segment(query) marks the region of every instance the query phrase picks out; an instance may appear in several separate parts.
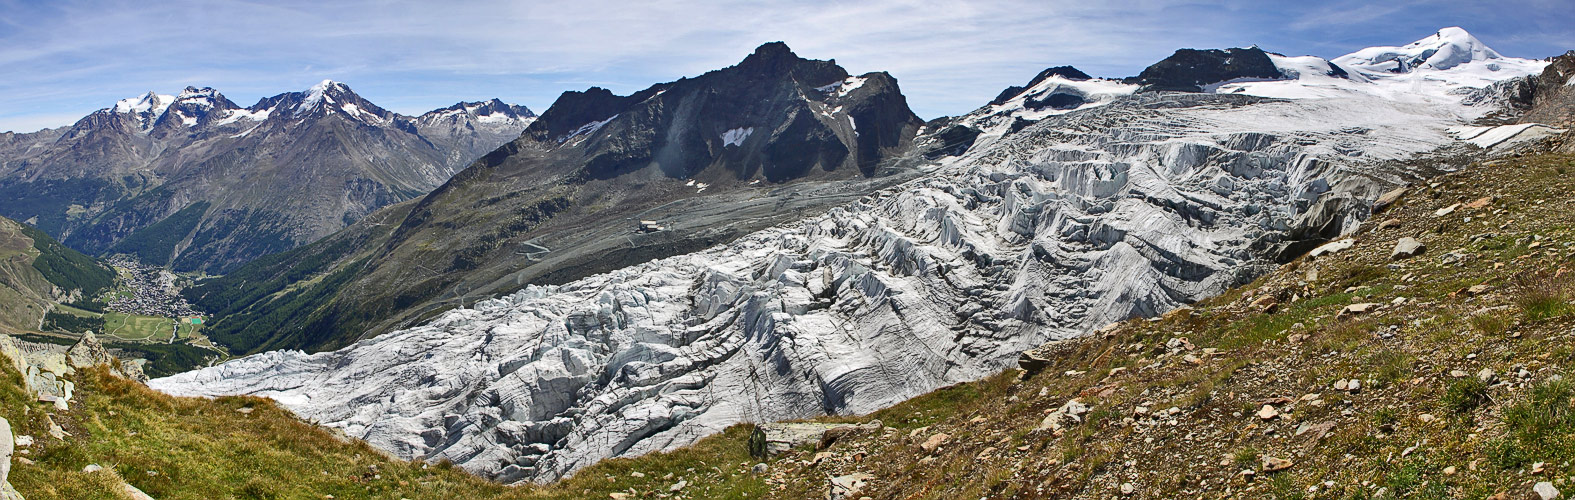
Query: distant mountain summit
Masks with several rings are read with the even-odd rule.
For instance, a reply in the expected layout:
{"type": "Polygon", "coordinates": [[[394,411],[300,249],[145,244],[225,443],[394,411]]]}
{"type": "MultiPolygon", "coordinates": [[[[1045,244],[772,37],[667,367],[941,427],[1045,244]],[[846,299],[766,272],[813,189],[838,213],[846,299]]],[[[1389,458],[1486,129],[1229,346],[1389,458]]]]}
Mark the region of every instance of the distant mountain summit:
{"type": "Polygon", "coordinates": [[[1465,64],[1476,62],[1488,62],[1506,59],[1498,53],[1485,45],[1464,29],[1457,27],[1448,27],[1420,40],[1400,47],[1384,46],[1366,48],[1332,60],[1335,64],[1368,72],[1408,73],[1418,70],[1446,70],[1465,64]]]}
{"type": "Polygon", "coordinates": [[[0,215],[31,222],[75,248],[94,254],[129,254],[145,262],[185,270],[226,271],[260,256],[285,250],[332,233],[378,208],[420,196],[443,182],[474,159],[515,138],[535,118],[529,109],[496,101],[465,103],[413,117],[393,113],[363,98],[342,83],[325,80],[303,91],[282,93],[242,108],[214,89],[189,87],[174,95],[149,92],[95,112],[71,126],[28,134],[0,133],[0,215]]]}

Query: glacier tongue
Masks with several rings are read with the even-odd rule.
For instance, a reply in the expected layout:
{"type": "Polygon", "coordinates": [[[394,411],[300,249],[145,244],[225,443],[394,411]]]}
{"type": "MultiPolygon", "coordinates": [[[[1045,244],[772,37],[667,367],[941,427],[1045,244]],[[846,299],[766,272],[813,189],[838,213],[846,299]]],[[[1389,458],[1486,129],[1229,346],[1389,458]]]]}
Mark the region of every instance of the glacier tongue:
{"type": "Polygon", "coordinates": [[[255,394],[272,397],[302,416],[339,429],[403,457],[452,461],[475,473],[507,482],[556,479],[600,459],[683,446],[734,423],[869,412],[948,384],[980,378],[1009,366],[1020,351],[1129,317],[1156,314],[1250,279],[1271,266],[1267,249],[1335,195],[1367,200],[1406,173],[1384,162],[1409,158],[1454,142],[1447,129],[1478,113],[1455,103],[1420,104],[1355,93],[1340,98],[1280,100],[1238,95],[1144,94],[1119,96],[1102,105],[1054,115],[936,166],[934,173],[800,223],[754,233],[725,245],[551,287],[532,286],[509,296],[448,312],[429,324],[373,338],[332,353],[270,352],[154,381],[152,387],[177,395],[255,394]]]}

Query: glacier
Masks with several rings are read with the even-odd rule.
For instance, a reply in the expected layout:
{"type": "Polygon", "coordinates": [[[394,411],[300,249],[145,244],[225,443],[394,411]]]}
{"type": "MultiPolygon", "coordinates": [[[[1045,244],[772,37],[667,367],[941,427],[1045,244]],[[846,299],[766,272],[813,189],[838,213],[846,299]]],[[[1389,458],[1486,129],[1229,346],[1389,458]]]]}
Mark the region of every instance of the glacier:
{"type": "MultiPolygon", "coordinates": [[[[1215,85],[1216,93],[1137,93],[1115,81],[1048,80],[1023,93],[1076,92],[1087,102],[1072,109],[1023,111],[1023,95],[958,119],[988,132],[964,155],[934,161],[923,176],[810,219],[757,232],[697,253],[666,258],[556,286],[535,286],[332,352],[275,351],[153,381],[149,385],[170,394],[204,396],[247,394],[270,397],[304,417],[407,459],[446,460],[499,482],[551,481],[604,458],[678,448],[733,424],[870,412],[946,385],[976,379],[1012,366],[1019,352],[1051,340],[1080,335],[1111,322],[1152,315],[1222,292],[1274,267],[1274,250],[1290,243],[1288,235],[1340,210],[1334,229],[1349,232],[1365,217],[1366,203],[1390,187],[1447,167],[1426,160],[1440,151],[1471,151],[1459,128],[1493,110],[1491,104],[1468,105],[1450,70],[1510,79],[1541,68],[1534,61],[1514,60],[1490,72],[1455,59],[1449,68],[1416,68],[1411,78],[1436,78],[1450,85],[1388,85],[1369,79],[1333,82],[1317,70],[1285,80],[1215,85]],[[1031,113],[1034,122],[1012,132],[1013,123],[1031,113]]],[[[1281,71],[1322,67],[1326,62],[1280,57],[1281,71]]]]}

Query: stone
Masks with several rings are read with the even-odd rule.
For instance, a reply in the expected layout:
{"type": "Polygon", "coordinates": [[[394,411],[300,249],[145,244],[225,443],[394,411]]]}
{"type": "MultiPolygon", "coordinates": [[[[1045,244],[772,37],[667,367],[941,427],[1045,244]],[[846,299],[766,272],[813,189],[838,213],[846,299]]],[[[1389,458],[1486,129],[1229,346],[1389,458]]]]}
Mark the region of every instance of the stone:
{"type": "Polygon", "coordinates": [[[1486,196],[1467,203],[1463,205],[1463,208],[1472,209],[1480,209],[1489,206],[1495,201],[1495,197],[1491,196],[1486,196]]]}
{"type": "Polygon", "coordinates": [[[1454,466],[1448,466],[1443,469],[1443,473],[1446,475],[1453,475],[1457,473],[1457,468],[1454,466]]]}
{"type": "Polygon", "coordinates": [[[1263,472],[1268,473],[1276,472],[1290,468],[1294,463],[1290,460],[1264,455],[1262,461],[1262,468],[1263,472]]]}
{"type": "Polygon", "coordinates": [[[1456,203],[1439,209],[1434,212],[1434,217],[1442,217],[1447,216],[1451,214],[1463,205],[1460,203],[1456,203]]]}
{"type": "Polygon", "coordinates": [[[839,438],[856,431],[878,431],[883,425],[878,419],[867,423],[858,425],[817,423],[769,423],[757,425],[749,437],[748,447],[753,457],[761,459],[784,452],[796,447],[812,444],[822,448],[839,438]],[[831,440],[827,440],[827,433],[832,433],[831,440]]]}
{"type": "Polygon", "coordinates": [[[874,476],[866,473],[854,473],[835,477],[829,479],[829,490],[825,498],[829,500],[849,500],[865,489],[874,476]]]}
{"type": "Polygon", "coordinates": [[[1491,383],[1497,380],[1496,373],[1491,369],[1485,368],[1477,373],[1478,380],[1484,383],[1491,383]]]}
{"type": "Polygon", "coordinates": [[[1391,259],[1396,260],[1408,258],[1420,255],[1425,252],[1426,248],[1424,244],[1412,237],[1403,237],[1398,240],[1391,254],[1391,259]]]}
{"type": "Polygon", "coordinates": [[[96,338],[92,332],[87,332],[72,346],[67,350],[66,357],[69,364],[74,368],[86,368],[103,364],[110,364],[114,359],[96,338]]]}
{"type": "Polygon", "coordinates": [[[1089,407],[1080,402],[1078,399],[1072,399],[1045,417],[1038,428],[1038,430],[1043,430],[1058,431],[1062,429],[1063,425],[1080,423],[1084,414],[1089,411],[1089,407]]]}
{"type": "Polygon", "coordinates": [[[630,500],[636,497],[628,493],[618,492],[609,493],[609,500],[630,500]]]}
{"type": "Polygon", "coordinates": [[[1545,481],[1536,483],[1533,487],[1533,491],[1543,500],[1552,500],[1561,498],[1561,492],[1550,482],[1545,481]]]}
{"type": "Polygon", "coordinates": [[[939,448],[950,440],[951,436],[945,433],[938,433],[933,435],[924,442],[920,444],[920,448],[927,453],[933,453],[939,448]]]}
{"type": "Polygon", "coordinates": [[[1263,405],[1261,409],[1256,413],[1257,417],[1263,420],[1271,420],[1277,418],[1280,414],[1273,406],[1267,405],[1263,405]]]}
{"type": "Polygon", "coordinates": [[[1129,496],[1134,494],[1136,490],[1134,484],[1130,482],[1125,482],[1120,485],[1120,491],[1122,495],[1127,495],[1129,496]]]}
{"type": "Polygon", "coordinates": [[[1490,290],[1490,286],[1483,284],[1478,284],[1467,288],[1465,291],[1467,296],[1474,296],[1481,295],[1485,293],[1490,290]]]}
{"type": "Polygon", "coordinates": [[[1366,314],[1377,309],[1381,305],[1376,303],[1357,303],[1348,305],[1341,309],[1337,315],[1339,317],[1346,317],[1366,314]]]}
{"type": "Polygon", "coordinates": [[[762,475],[768,472],[769,468],[769,465],[765,463],[757,463],[751,468],[751,472],[756,475],[762,475]]]}
{"type": "Polygon", "coordinates": [[[1378,197],[1374,202],[1372,210],[1372,214],[1377,214],[1382,212],[1390,207],[1401,199],[1408,191],[1407,187],[1402,186],[1386,192],[1378,197]]]}
{"type": "Polygon", "coordinates": [[[1347,238],[1323,244],[1315,248],[1307,254],[1307,259],[1314,259],[1328,255],[1332,255],[1348,249],[1354,246],[1356,242],[1354,239],[1347,238]]]}
{"type": "Polygon", "coordinates": [[[668,488],[668,492],[678,492],[684,489],[688,484],[686,480],[679,480],[668,488]]]}
{"type": "Polygon", "coordinates": [[[0,483],[5,483],[7,480],[15,447],[12,432],[8,421],[0,416],[0,483]]]}
{"type": "Polygon", "coordinates": [[[82,469],[82,473],[92,473],[100,471],[104,469],[103,467],[97,464],[89,464],[82,469]]]}
{"type": "Polygon", "coordinates": [[[1279,303],[1277,299],[1271,295],[1266,295],[1254,300],[1250,305],[1252,308],[1267,314],[1272,314],[1278,309],[1279,303]]]}

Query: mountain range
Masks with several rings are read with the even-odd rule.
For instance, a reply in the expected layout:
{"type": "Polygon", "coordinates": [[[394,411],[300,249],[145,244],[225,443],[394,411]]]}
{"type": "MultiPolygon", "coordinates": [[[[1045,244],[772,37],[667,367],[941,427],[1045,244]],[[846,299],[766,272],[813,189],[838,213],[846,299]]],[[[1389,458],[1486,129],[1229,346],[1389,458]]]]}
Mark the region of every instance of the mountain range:
{"type": "Polygon", "coordinates": [[[909,110],[894,78],[883,72],[852,76],[832,61],[803,60],[781,42],[763,45],[735,66],[618,96],[602,88],[566,92],[515,140],[488,154],[422,199],[388,208],[375,219],[286,254],[262,260],[187,290],[188,299],[218,316],[208,334],[242,353],[285,348],[330,349],[423,321],[447,310],[516,291],[530,284],[553,284],[717,245],[772,225],[797,221],[916,175],[921,158],[910,150],[923,122],[909,110]]]}
{"type": "Polygon", "coordinates": [[[22,134],[0,133],[0,214],[38,227],[73,248],[95,255],[126,254],[146,263],[185,271],[226,272],[254,259],[320,239],[385,206],[421,196],[482,155],[517,136],[535,117],[529,109],[496,101],[469,102],[411,117],[390,112],[358,96],[345,84],[325,80],[304,91],[282,93],[242,108],[214,89],[189,87],[174,96],[153,93],[121,100],[66,127],[22,134]]]}
{"type": "Polygon", "coordinates": [[[603,459],[682,447],[733,424],[872,412],[945,385],[978,379],[1013,365],[1021,352],[1051,340],[1083,336],[1113,322],[1158,315],[1244,284],[1364,225],[1382,194],[1563,133],[1547,124],[1567,117],[1566,60],[1505,58],[1460,28],[1447,28],[1406,46],[1368,48],[1339,58],[1281,55],[1254,47],[1179,51],[1129,79],[1096,78],[1070,67],[1053,67],[968,114],[922,123],[908,111],[894,80],[881,72],[852,77],[832,62],[803,60],[780,44],[765,44],[736,66],[619,97],[601,89],[566,93],[516,140],[487,155],[420,200],[397,204],[315,244],[258,261],[187,291],[192,301],[218,315],[213,338],[256,355],[151,382],[153,387],[178,395],[259,395],[406,459],[446,460],[500,482],[551,481],[603,459]]]}

